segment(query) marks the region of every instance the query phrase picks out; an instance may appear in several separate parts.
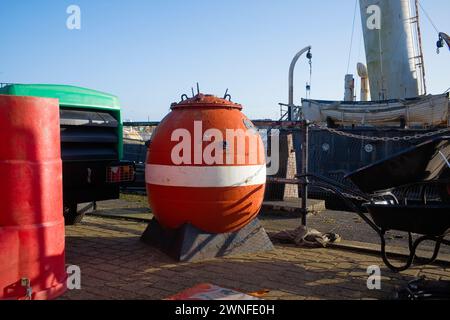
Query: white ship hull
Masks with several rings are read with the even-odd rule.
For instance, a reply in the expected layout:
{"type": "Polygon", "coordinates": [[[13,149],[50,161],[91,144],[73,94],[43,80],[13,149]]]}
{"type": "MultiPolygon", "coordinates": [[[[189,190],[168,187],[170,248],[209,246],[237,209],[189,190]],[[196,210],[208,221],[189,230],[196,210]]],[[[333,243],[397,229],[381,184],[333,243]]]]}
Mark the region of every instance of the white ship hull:
{"type": "Polygon", "coordinates": [[[305,119],[315,123],[325,123],[331,120],[334,124],[347,125],[365,125],[388,126],[403,120],[407,126],[417,126],[424,127],[445,125],[449,125],[449,98],[448,94],[443,94],[439,95],[431,95],[419,97],[414,99],[382,101],[378,102],[348,102],[334,101],[302,100],[302,111],[305,119]]]}

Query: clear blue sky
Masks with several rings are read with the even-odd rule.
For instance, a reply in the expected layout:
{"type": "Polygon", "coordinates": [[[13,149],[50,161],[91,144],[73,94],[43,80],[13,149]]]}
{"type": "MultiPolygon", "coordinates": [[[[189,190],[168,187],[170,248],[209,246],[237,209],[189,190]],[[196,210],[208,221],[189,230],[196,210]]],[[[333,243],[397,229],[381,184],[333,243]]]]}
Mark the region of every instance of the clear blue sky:
{"type": "MultiPolygon", "coordinates": [[[[140,120],[159,120],[168,112],[170,103],[176,101],[198,81],[203,92],[221,95],[229,88],[234,100],[244,105],[244,112],[252,118],[277,118],[279,114],[278,102],[287,102],[287,71],[292,56],[300,49],[309,44],[313,46],[314,64],[312,97],[324,99],[343,99],[343,79],[346,72],[355,0],[324,0],[320,1],[302,0],[229,0],[225,1],[203,0],[69,0],[33,0],[0,0],[0,82],[73,84],[116,94],[121,98],[125,119],[140,120]],[[71,31],[66,28],[66,8],[71,4],[80,5],[82,13],[82,29],[71,31]]],[[[450,87],[450,53],[446,49],[438,56],[435,51],[436,33],[424,16],[422,22],[429,92],[440,93],[450,87]]],[[[422,4],[442,31],[450,33],[450,0],[422,0],[422,4]]],[[[365,61],[358,8],[351,68],[353,73],[358,60],[365,61]]],[[[308,71],[306,60],[301,60],[296,71],[296,103],[303,96],[308,71]]]]}

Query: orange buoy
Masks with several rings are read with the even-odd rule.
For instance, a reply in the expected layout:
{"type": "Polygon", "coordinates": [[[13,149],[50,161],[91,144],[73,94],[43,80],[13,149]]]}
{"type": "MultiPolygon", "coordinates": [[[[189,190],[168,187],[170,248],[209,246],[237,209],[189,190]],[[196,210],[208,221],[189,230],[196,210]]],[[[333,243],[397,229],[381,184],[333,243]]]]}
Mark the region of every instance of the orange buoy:
{"type": "Polygon", "coordinates": [[[209,233],[226,233],[240,230],[254,219],[259,212],[263,201],[266,177],[266,170],[264,146],[261,138],[251,121],[241,112],[242,106],[227,100],[208,95],[199,94],[193,98],[172,104],[171,111],[163,120],[154,133],[148,147],[146,170],[146,181],[149,203],[156,218],[161,225],[167,228],[176,229],[187,223],[209,233]]]}
{"type": "Polygon", "coordinates": [[[59,104],[57,99],[49,99],[0,95],[0,134],[2,138],[2,145],[0,149],[0,176],[2,180],[0,187],[0,201],[2,208],[0,216],[0,299],[31,299],[36,300],[56,298],[66,291],[65,249],[65,241],[62,196],[62,165],[60,147],[59,104]]]}

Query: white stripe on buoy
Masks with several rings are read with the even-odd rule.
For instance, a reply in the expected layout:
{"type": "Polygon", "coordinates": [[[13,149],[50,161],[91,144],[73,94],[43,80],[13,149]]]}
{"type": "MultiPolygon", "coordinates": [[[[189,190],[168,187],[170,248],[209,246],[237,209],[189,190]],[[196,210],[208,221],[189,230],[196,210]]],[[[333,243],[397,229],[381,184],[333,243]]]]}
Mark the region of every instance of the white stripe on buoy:
{"type": "Polygon", "coordinates": [[[147,164],[145,173],[146,177],[146,183],[156,185],[180,187],[232,187],[249,186],[265,184],[266,180],[266,165],[242,166],[174,166],[147,164]]]}

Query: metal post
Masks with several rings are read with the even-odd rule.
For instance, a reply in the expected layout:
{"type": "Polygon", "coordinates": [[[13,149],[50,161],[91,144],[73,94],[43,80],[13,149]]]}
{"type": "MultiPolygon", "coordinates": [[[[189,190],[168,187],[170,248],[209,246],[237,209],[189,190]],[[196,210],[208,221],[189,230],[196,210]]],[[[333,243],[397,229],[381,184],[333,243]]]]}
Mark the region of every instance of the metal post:
{"type": "Polygon", "coordinates": [[[303,49],[296,54],[291,63],[289,71],[289,81],[288,106],[288,121],[293,121],[294,95],[294,74],[295,66],[299,58],[305,53],[311,50],[312,46],[308,46],[303,49]]]}
{"type": "Polygon", "coordinates": [[[305,226],[307,225],[307,216],[308,210],[307,206],[308,198],[308,180],[306,176],[308,173],[308,164],[309,142],[309,126],[307,121],[303,119],[302,124],[301,144],[302,152],[302,159],[301,174],[303,177],[303,181],[304,181],[301,185],[301,195],[302,199],[301,201],[302,221],[302,225],[305,226]]]}

